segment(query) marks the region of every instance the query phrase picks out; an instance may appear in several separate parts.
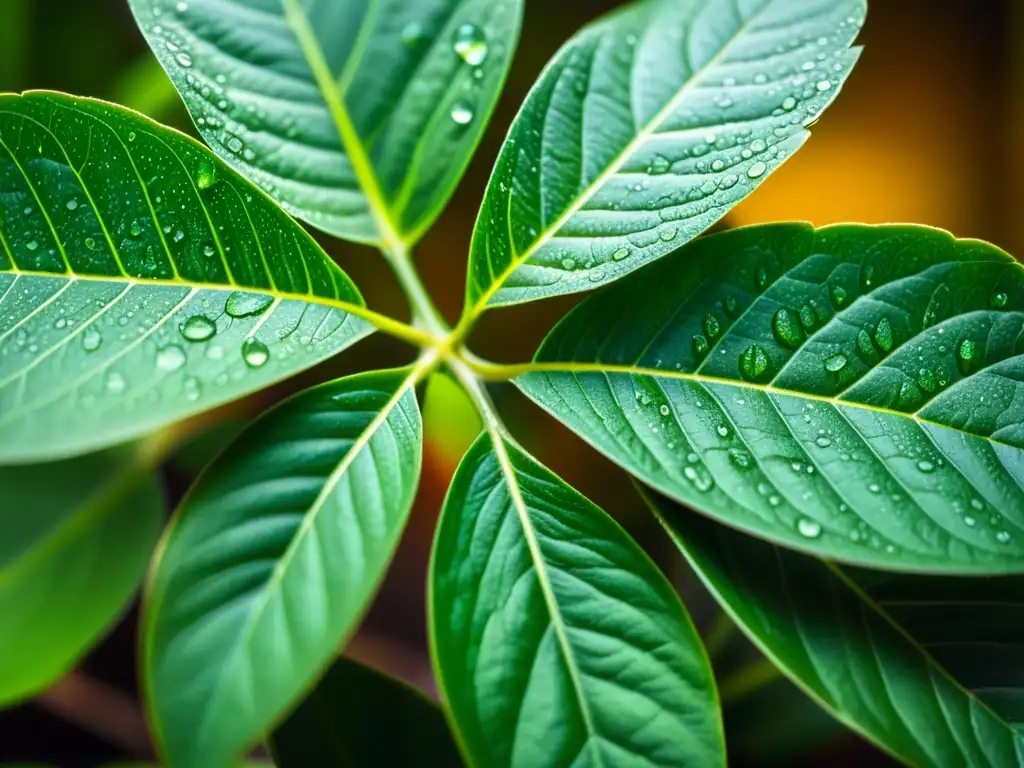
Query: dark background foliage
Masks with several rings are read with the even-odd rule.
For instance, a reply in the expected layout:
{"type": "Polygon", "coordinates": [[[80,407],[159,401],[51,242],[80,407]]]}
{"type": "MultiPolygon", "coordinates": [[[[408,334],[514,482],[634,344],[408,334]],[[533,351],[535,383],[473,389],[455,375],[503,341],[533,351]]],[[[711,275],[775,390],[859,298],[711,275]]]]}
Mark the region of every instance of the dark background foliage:
{"type": "MultiPolygon", "coordinates": [[[[949,229],[959,236],[985,238],[1014,253],[1024,253],[1024,184],[1024,53],[1018,43],[1024,33],[1024,4],[1016,0],[873,0],[862,42],[868,47],[842,96],[826,114],[806,147],[728,219],[729,226],[799,218],[820,225],[841,221],[910,221],[949,229]]],[[[0,92],[45,88],[119,101],[194,134],[177,96],[149,54],[123,0],[0,0],[0,92]]],[[[62,766],[92,766],[146,755],[146,738],[135,704],[135,627],[138,613],[134,609],[75,675],[34,702],[0,714],[0,763],[38,762],[62,766]]],[[[474,434],[473,419],[441,382],[435,382],[427,410],[428,440],[419,499],[401,549],[375,607],[347,652],[428,690],[432,689],[425,637],[423,583],[436,512],[460,454],[474,434]]],[[[508,124],[545,61],[581,24],[618,4],[612,0],[530,0],[522,39],[509,82],[486,137],[454,200],[416,254],[425,282],[450,320],[460,312],[468,241],[481,195],[508,124]]],[[[843,730],[786,682],[775,680],[725,710],[730,754],[735,765],[838,766],[891,765],[887,758],[843,730]]],[[[627,525],[677,581],[698,624],[707,626],[716,613],[642,508],[628,479],[506,387],[494,393],[526,448],[627,525]]],[[[199,421],[200,437],[164,468],[167,493],[176,502],[205,460],[240,423],[289,392],[325,378],[406,361],[411,352],[379,334],[324,366],[199,421]]],[[[576,299],[571,297],[488,314],[473,339],[476,352],[506,362],[528,360],[546,331],[576,299]]],[[[352,276],[374,307],[399,316],[406,310],[383,260],[361,247],[324,239],[324,245],[352,276]]],[[[721,676],[757,655],[734,636],[715,658],[721,676]]]]}

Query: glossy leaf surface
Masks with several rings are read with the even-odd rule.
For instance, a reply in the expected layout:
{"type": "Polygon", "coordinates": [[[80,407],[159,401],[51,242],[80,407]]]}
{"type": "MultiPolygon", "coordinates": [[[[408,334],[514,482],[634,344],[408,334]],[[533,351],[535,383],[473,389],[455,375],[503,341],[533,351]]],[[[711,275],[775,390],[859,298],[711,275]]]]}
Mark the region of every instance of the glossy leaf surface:
{"type": "Polygon", "coordinates": [[[96,101],[40,92],[0,98],[0,463],[25,462],[67,455],[125,440],[262,387],[332,355],[368,333],[371,326],[346,310],[363,302],[354,286],[303,230],[274,204],[194,141],[121,108],[96,101]]]}
{"type": "Polygon", "coordinates": [[[299,707],[274,734],[271,746],[277,768],[304,768],[317,765],[346,766],[429,766],[433,768],[458,768],[462,762],[443,713],[421,693],[378,671],[346,658],[339,658],[331,669],[299,707]],[[384,716],[394,738],[381,738],[380,725],[384,716]]]}
{"type": "Polygon", "coordinates": [[[815,230],[808,225],[786,224],[744,229],[706,238],[581,304],[552,332],[537,355],[541,370],[518,381],[528,394],[600,450],[649,485],[732,526],[785,545],[835,559],[888,569],[974,574],[1024,572],[1024,270],[1002,251],[978,241],[957,241],[941,231],[911,226],[875,227],[847,225],[815,230]]]}
{"type": "Polygon", "coordinates": [[[0,469],[0,628],[0,707],[40,692],[63,676],[115,622],[141,582],[161,529],[165,502],[156,474],[139,462],[133,446],[56,463],[0,469]]]}
{"type": "Polygon", "coordinates": [[[850,49],[866,14],[866,0],[646,0],[611,14],[577,34],[550,63],[519,114],[497,162],[474,233],[467,290],[468,312],[586,290],[616,279],[660,257],[700,234],[761,183],[809,138],[807,127],[834,99],[857,59],[858,49],[850,49]]]}
{"type": "Polygon", "coordinates": [[[482,134],[503,83],[518,35],[523,0],[352,0],[192,0],[175,4],[166,0],[131,0],[130,4],[149,43],[181,93],[201,133],[217,153],[297,215],[329,233],[361,242],[416,241],[446,204],[482,134]]]}
{"type": "Polygon", "coordinates": [[[170,764],[213,768],[229,764],[265,732],[314,681],[353,630],[374,593],[398,541],[414,497],[421,461],[421,423],[413,389],[418,373],[406,370],[356,375],[303,392],[261,417],[203,474],[172,525],[155,569],[144,625],[144,661],[149,703],[157,737],[170,764]]]}
{"type": "Polygon", "coordinates": [[[673,589],[642,551],[612,519],[504,438],[480,437],[460,464],[444,506],[431,569],[431,634],[438,679],[467,759],[474,766],[500,767],[724,765],[724,750],[716,690],[701,643],[673,589]]]}
{"type": "Polygon", "coordinates": [[[1023,662],[1022,578],[960,579],[844,572],[836,566],[733,532],[660,498],[652,501],[671,534],[707,586],[752,640],[813,698],[835,716],[910,765],[941,768],[967,765],[1014,768],[1024,762],[1024,736],[1020,731],[1024,685],[1019,674],[1023,662]]]}

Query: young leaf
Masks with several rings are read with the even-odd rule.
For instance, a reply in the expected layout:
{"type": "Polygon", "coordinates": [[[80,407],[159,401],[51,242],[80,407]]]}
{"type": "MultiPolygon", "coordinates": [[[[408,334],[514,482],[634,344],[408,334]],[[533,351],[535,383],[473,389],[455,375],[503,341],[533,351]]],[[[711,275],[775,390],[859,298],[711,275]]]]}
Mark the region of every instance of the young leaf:
{"type": "Polygon", "coordinates": [[[201,132],[216,152],[295,214],[326,232],[348,239],[387,246],[413,243],[429,228],[453,192],[481,136],[502,87],[518,37],[523,0],[357,0],[351,3],[334,0],[193,0],[175,5],[164,0],[129,0],[149,44],[175,83],[201,132]]]}
{"type": "Polygon", "coordinates": [[[261,417],[206,471],[188,497],[165,538],[161,556],[156,564],[144,622],[144,672],[155,735],[169,764],[198,768],[227,766],[266,731],[310,685],[354,629],[382,577],[402,531],[414,497],[421,461],[421,425],[413,387],[423,372],[417,369],[370,373],[349,377],[303,392],[261,417]]]}
{"type": "Polygon", "coordinates": [[[537,356],[537,371],[518,380],[525,392],[612,459],[659,491],[733,526],[778,543],[830,558],[888,569],[971,574],[1024,572],[1024,387],[1024,269],[996,247],[922,227],[842,225],[816,231],[808,225],[786,224],[744,229],[706,238],[581,304],[548,336],[537,356]]]}
{"type": "Polygon", "coordinates": [[[911,766],[943,768],[968,765],[1016,768],[1024,758],[1024,708],[1024,688],[1017,673],[1024,661],[1020,640],[1023,579],[1016,577],[993,579],[929,578],[858,573],[855,579],[835,565],[791,552],[731,531],[662,499],[650,499],[654,509],[710,591],[757,645],[815,700],[835,716],[911,766]]]}
{"type": "Polygon", "coordinates": [[[274,734],[271,746],[277,768],[304,768],[317,765],[350,766],[428,766],[432,768],[458,768],[462,761],[443,714],[433,703],[417,691],[382,673],[342,656],[302,704],[274,734]],[[381,738],[381,718],[386,718],[389,732],[401,735],[394,738],[381,738]]]}
{"type": "Polygon", "coordinates": [[[487,308],[586,290],[616,279],[660,257],[704,231],[757,186],[808,139],[807,127],[834,99],[858,57],[859,49],[850,49],[866,14],[866,0],[750,0],[647,0],[610,15],[580,32],[550,63],[524,104],[497,162],[474,233],[467,287],[467,318],[487,308]]]}
{"type": "Polygon", "coordinates": [[[0,628],[0,707],[35,694],[62,677],[111,625],[139,586],[158,537],[164,514],[164,496],[154,473],[139,459],[136,447],[126,447],[52,464],[0,469],[0,628]]]}
{"type": "Polygon", "coordinates": [[[364,306],[356,288],[302,229],[269,200],[194,141],[127,110],[91,100],[40,92],[0,98],[0,463],[24,462],[68,455],[125,440],[269,384],[338,352],[371,331],[367,323],[349,313],[364,306]]]}
{"type": "Polygon", "coordinates": [[[431,566],[430,609],[432,649],[439,682],[469,764],[489,768],[505,767],[724,765],[724,748],[716,690],[705,653],[687,614],[667,581],[641,550],[613,520],[522,451],[500,437],[481,436],[462,461],[445,502],[431,566]]]}

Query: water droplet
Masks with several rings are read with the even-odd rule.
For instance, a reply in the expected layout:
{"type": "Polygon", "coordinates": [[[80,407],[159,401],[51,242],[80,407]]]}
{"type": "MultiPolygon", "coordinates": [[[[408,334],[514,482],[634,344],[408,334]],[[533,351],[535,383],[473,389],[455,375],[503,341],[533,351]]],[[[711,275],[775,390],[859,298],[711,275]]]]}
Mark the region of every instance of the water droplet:
{"type": "Polygon", "coordinates": [[[857,347],[860,354],[864,357],[869,360],[873,359],[876,353],[874,346],[868,333],[863,329],[858,332],[857,339],[857,347]]]}
{"type": "Polygon", "coordinates": [[[111,394],[119,394],[123,393],[127,385],[125,378],[119,372],[111,371],[107,374],[106,381],[106,390],[111,394]]]}
{"type": "Polygon", "coordinates": [[[834,373],[840,372],[848,365],[848,360],[844,354],[835,354],[826,358],[824,362],[824,366],[827,371],[834,373]]]}
{"type": "Polygon", "coordinates": [[[187,2],[178,2],[176,6],[177,13],[185,13],[188,8],[187,2]]]}
{"type": "Polygon", "coordinates": [[[752,462],[750,454],[744,450],[736,448],[731,448],[728,452],[729,459],[734,465],[741,469],[747,469],[751,466],[752,462]]]}
{"type": "Polygon", "coordinates": [[[972,339],[965,339],[958,345],[957,350],[958,365],[963,373],[966,375],[970,369],[972,363],[977,353],[977,345],[972,339]]]}
{"type": "Polygon", "coordinates": [[[976,524],[976,519],[970,516],[964,516],[964,523],[969,527],[974,527],[976,524]]]}
{"type": "Polygon", "coordinates": [[[473,120],[474,114],[472,106],[464,101],[459,101],[452,105],[450,113],[451,118],[457,125],[467,125],[473,120]]]}
{"type": "Polygon", "coordinates": [[[94,328],[88,328],[83,335],[82,340],[82,345],[85,351],[92,352],[98,349],[102,342],[102,337],[99,331],[94,328]]]}
{"type": "Polygon", "coordinates": [[[830,291],[830,295],[833,303],[837,308],[843,306],[847,297],[847,292],[842,286],[833,286],[830,291]]]}
{"type": "Polygon", "coordinates": [[[661,232],[660,237],[661,241],[666,242],[670,242],[676,238],[677,234],[677,228],[673,227],[672,228],[666,229],[661,232]]]}
{"type": "Polygon", "coordinates": [[[714,482],[710,475],[705,471],[698,471],[695,467],[689,466],[684,469],[684,475],[695,487],[700,492],[707,492],[714,486],[714,482]]]}
{"type": "Polygon", "coordinates": [[[693,354],[697,359],[701,359],[706,356],[709,350],[709,344],[706,338],[702,335],[695,335],[692,340],[693,354]]]}
{"type": "Polygon", "coordinates": [[[804,333],[796,316],[789,308],[780,308],[773,317],[772,324],[773,333],[779,343],[792,349],[798,348],[804,341],[804,333]]]}
{"type": "Polygon", "coordinates": [[[831,81],[827,80],[822,80],[817,83],[816,87],[819,92],[823,92],[827,91],[831,89],[832,85],[831,81]]]}
{"type": "Polygon", "coordinates": [[[929,473],[935,470],[935,465],[933,462],[926,460],[922,460],[917,463],[917,467],[920,471],[924,473],[929,473]]]}
{"type": "Polygon", "coordinates": [[[34,251],[38,249],[38,242],[34,240],[31,240],[26,243],[26,248],[30,251],[34,251]]]}
{"type": "Polygon", "coordinates": [[[750,346],[741,354],[739,362],[740,370],[743,377],[750,381],[755,381],[763,375],[767,370],[769,365],[769,361],[765,350],[758,345],[755,344],[750,346]]]}
{"type": "Polygon", "coordinates": [[[217,182],[216,167],[208,159],[203,159],[198,168],[196,178],[196,183],[199,189],[204,190],[213,187],[217,182]]]}
{"type": "Polygon", "coordinates": [[[267,346],[262,342],[255,338],[249,338],[244,341],[242,345],[242,355],[245,362],[250,368],[259,368],[266,364],[270,357],[270,352],[267,346]]]}
{"type": "Polygon", "coordinates": [[[134,131],[130,131],[128,135],[128,141],[130,142],[134,142],[136,138],[136,134],[134,131]]]}
{"type": "Polygon", "coordinates": [[[997,293],[993,294],[991,301],[993,307],[1000,309],[1005,308],[1008,302],[1008,295],[1002,291],[997,293]]]}
{"type": "Polygon", "coordinates": [[[129,232],[132,237],[139,237],[142,233],[142,228],[138,221],[132,221],[132,222],[129,228],[129,232]]]}
{"type": "Polygon", "coordinates": [[[668,416],[670,413],[670,409],[667,404],[663,404],[659,410],[662,416],[668,416]]]}
{"type": "Polygon", "coordinates": [[[232,136],[228,139],[227,148],[233,153],[238,154],[242,152],[244,145],[241,139],[236,136],[232,136]]]}
{"type": "Polygon", "coordinates": [[[816,437],[815,443],[818,447],[823,448],[827,448],[832,445],[832,441],[827,437],[823,436],[816,437]]]}
{"type": "Polygon", "coordinates": [[[66,206],[69,211],[73,211],[77,209],[79,204],[77,200],[73,199],[67,201],[66,206]]]}
{"type": "Polygon", "coordinates": [[[267,294],[236,291],[230,294],[226,302],[225,311],[228,315],[234,318],[240,318],[262,314],[273,302],[273,298],[267,294]]]}
{"type": "Polygon", "coordinates": [[[799,534],[806,538],[818,538],[822,532],[822,526],[818,523],[808,518],[800,518],[797,523],[797,529],[799,534]]]}
{"type": "Polygon", "coordinates": [[[719,335],[721,328],[719,321],[714,315],[710,314],[705,316],[703,324],[704,326],[705,334],[708,338],[713,339],[719,335]]]}
{"type": "Polygon", "coordinates": [[[769,278],[769,274],[767,268],[764,266],[760,266],[757,271],[756,276],[756,283],[759,290],[763,290],[767,285],[769,278]]]}
{"type": "Polygon", "coordinates": [[[878,348],[887,353],[891,351],[894,345],[894,338],[891,323],[888,317],[883,317],[879,322],[874,333],[874,341],[878,348]]]}
{"type": "Polygon", "coordinates": [[[186,398],[190,402],[194,402],[198,400],[202,393],[202,389],[200,381],[194,377],[190,377],[183,382],[183,392],[186,398]]]}
{"type": "Polygon", "coordinates": [[[762,176],[766,173],[768,167],[766,163],[759,161],[751,165],[747,172],[747,176],[753,180],[762,176]]]}
{"type": "Polygon", "coordinates": [[[560,262],[564,270],[570,271],[575,268],[575,260],[572,258],[565,258],[560,262]]]}
{"type": "Polygon", "coordinates": [[[184,239],[185,235],[182,230],[177,230],[174,235],[174,242],[180,242],[184,239]]]}
{"type": "Polygon", "coordinates": [[[782,104],[782,109],[786,111],[791,111],[796,108],[797,103],[796,99],[792,97],[787,97],[782,104]]]}
{"type": "Polygon", "coordinates": [[[1007,531],[1002,530],[995,532],[995,539],[1000,543],[1004,544],[1009,543],[1011,539],[1011,535],[1007,531]]]}
{"type": "Polygon", "coordinates": [[[176,345],[172,345],[159,350],[157,354],[157,365],[160,370],[171,372],[177,370],[183,366],[186,361],[186,355],[183,349],[176,345]]]}
{"type": "Polygon", "coordinates": [[[630,255],[630,251],[627,247],[623,247],[614,251],[612,255],[613,260],[620,261],[626,258],[630,255]]]}
{"type": "Polygon", "coordinates": [[[454,50],[463,61],[472,66],[480,66],[488,56],[488,47],[485,35],[480,28],[472,24],[462,24],[456,31],[454,41],[454,50]]]}
{"type": "Polygon", "coordinates": [[[191,57],[188,53],[184,52],[180,52],[174,57],[179,65],[185,68],[191,67],[193,62],[191,57]]]}
{"type": "Polygon", "coordinates": [[[187,320],[180,328],[180,332],[185,339],[194,342],[200,342],[205,341],[213,337],[216,332],[216,325],[212,320],[202,315],[194,315],[187,320]]]}
{"type": "Polygon", "coordinates": [[[208,245],[204,246],[203,252],[206,257],[212,257],[216,254],[216,250],[212,245],[206,244],[208,245]]]}
{"type": "Polygon", "coordinates": [[[652,175],[661,175],[667,173],[671,168],[671,164],[668,159],[660,155],[656,155],[653,159],[647,170],[648,173],[652,175]]]}

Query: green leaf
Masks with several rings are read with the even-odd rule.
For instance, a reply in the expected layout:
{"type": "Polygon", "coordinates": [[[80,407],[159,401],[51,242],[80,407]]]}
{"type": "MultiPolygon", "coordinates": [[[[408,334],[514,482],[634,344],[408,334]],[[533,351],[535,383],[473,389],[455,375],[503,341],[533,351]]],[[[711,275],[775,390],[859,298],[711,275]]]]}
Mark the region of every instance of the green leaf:
{"type": "Polygon", "coordinates": [[[1024,648],[1021,644],[1024,579],[1013,577],[986,579],[958,579],[852,572],[739,534],[658,498],[651,503],[678,545],[716,598],[758,646],[816,701],[842,721],[909,764],[922,767],[985,766],[1015,768],[1024,762],[1024,685],[1019,672],[1024,666],[1024,648]]]}
{"type": "Polygon", "coordinates": [[[274,734],[271,746],[278,768],[306,768],[317,765],[344,766],[428,766],[432,768],[455,768],[463,764],[442,712],[419,692],[380,672],[346,658],[340,658],[305,701],[274,734]],[[386,719],[388,732],[397,736],[387,739],[381,731],[382,718],[386,719]]]}
{"type": "Polygon", "coordinates": [[[487,308],[586,290],[612,281],[660,257],[704,231],[753,190],[802,145],[809,135],[807,128],[834,99],[860,53],[851,47],[866,14],[866,0],[647,0],[610,15],[580,32],[552,60],[524,104],[497,162],[474,233],[467,286],[467,318],[487,308]]]}
{"type": "Polygon", "coordinates": [[[351,0],[225,0],[170,3],[163,0],[129,0],[140,27],[184,99],[202,134],[218,154],[298,216],[334,236],[388,246],[416,241],[439,215],[457,184],[485,128],[504,81],[518,37],[523,0],[351,0]]]}
{"type": "Polygon", "coordinates": [[[400,537],[414,497],[421,463],[421,426],[414,388],[424,369],[377,372],[348,377],[301,393],[261,417],[206,471],[187,498],[165,538],[161,557],[156,564],[144,622],[144,675],[154,730],[168,764],[202,768],[227,766],[272,727],[314,681],[354,629],[377,588],[400,537]]]}
{"type": "Polygon", "coordinates": [[[480,437],[460,464],[444,506],[433,555],[430,582],[431,645],[439,682],[468,762],[474,766],[499,767],[724,765],[724,748],[717,694],[705,653],[686,613],[670,585],[644,553],[610,517],[500,435],[480,437]]]}
{"type": "Polygon", "coordinates": [[[158,479],[134,447],[111,450],[58,463],[0,469],[0,627],[0,707],[34,695],[60,679],[115,622],[139,586],[163,524],[164,498],[158,479]]]}
{"type": "Polygon", "coordinates": [[[26,462],[64,456],[123,441],[262,387],[331,356],[371,331],[368,323],[350,314],[364,306],[357,289],[305,232],[276,206],[196,142],[136,114],[102,102],[37,91],[23,96],[0,96],[0,463],[26,462]]]}
{"type": "Polygon", "coordinates": [[[702,240],[581,304],[550,334],[536,357],[544,363],[518,382],[530,396],[617,463],[654,488],[725,523],[778,543],[829,558],[886,569],[976,574],[1024,571],[1024,304],[1024,269],[996,247],[922,227],[845,225],[815,230],[808,225],[784,224],[737,230],[702,240]]]}

